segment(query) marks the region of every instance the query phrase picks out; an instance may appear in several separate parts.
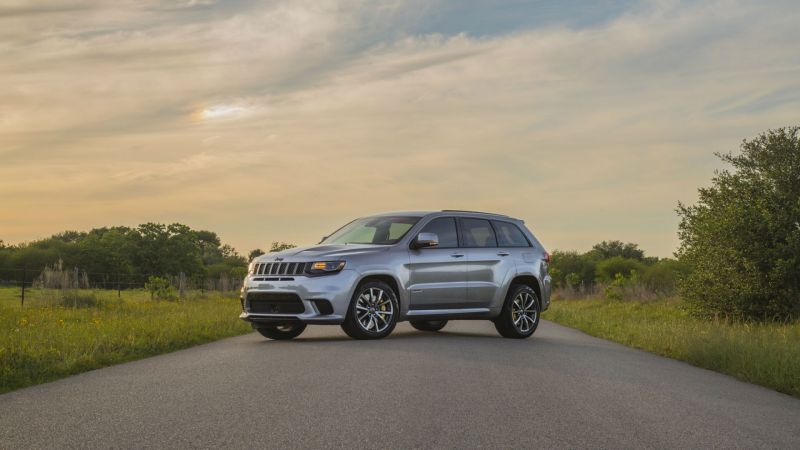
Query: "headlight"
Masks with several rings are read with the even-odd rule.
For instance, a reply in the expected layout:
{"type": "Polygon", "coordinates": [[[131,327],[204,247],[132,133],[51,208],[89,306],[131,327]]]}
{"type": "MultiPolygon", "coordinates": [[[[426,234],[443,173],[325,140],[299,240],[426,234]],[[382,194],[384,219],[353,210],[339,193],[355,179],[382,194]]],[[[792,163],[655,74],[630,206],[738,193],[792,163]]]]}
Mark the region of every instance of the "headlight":
{"type": "Polygon", "coordinates": [[[311,264],[308,270],[307,270],[309,274],[330,274],[338,272],[342,270],[345,266],[346,262],[344,261],[318,261],[311,264]]]}

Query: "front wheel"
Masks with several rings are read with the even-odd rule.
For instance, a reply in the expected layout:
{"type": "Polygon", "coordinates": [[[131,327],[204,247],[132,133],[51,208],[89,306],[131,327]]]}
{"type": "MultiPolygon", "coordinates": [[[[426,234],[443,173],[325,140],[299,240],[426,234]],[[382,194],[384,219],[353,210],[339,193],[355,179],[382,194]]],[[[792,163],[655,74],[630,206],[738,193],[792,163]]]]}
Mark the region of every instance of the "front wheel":
{"type": "Polygon", "coordinates": [[[422,331],[427,331],[436,332],[441,330],[447,324],[448,320],[411,320],[410,323],[415,329],[422,331]]]}
{"type": "Polygon", "coordinates": [[[399,308],[396,294],[390,286],[380,281],[368,281],[357,288],[354,294],[345,320],[341,328],[351,337],[357,339],[380,339],[390,334],[396,325],[399,308]]]}
{"type": "Polygon", "coordinates": [[[527,285],[513,285],[510,289],[504,305],[500,315],[494,322],[497,330],[503,337],[520,339],[530,337],[535,331],[538,326],[539,320],[540,306],[538,297],[535,291],[527,285]]]}
{"type": "Polygon", "coordinates": [[[306,329],[306,324],[299,322],[294,323],[289,323],[273,325],[259,325],[254,327],[261,335],[267,338],[275,340],[287,340],[292,339],[300,335],[306,329]]]}

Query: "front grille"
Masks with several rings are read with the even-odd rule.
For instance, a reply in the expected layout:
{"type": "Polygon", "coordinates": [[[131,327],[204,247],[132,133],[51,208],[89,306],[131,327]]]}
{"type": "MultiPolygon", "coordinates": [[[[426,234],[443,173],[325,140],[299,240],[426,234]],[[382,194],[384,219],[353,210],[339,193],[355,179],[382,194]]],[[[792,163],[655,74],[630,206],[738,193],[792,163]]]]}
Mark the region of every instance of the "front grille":
{"type": "Polygon", "coordinates": [[[301,262],[271,262],[267,263],[257,263],[254,268],[253,275],[300,275],[305,273],[307,263],[301,262]]]}
{"type": "Polygon", "coordinates": [[[303,303],[297,294],[285,293],[257,292],[248,293],[249,312],[253,313],[272,314],[300,314],[306,311],[303,303]]]}

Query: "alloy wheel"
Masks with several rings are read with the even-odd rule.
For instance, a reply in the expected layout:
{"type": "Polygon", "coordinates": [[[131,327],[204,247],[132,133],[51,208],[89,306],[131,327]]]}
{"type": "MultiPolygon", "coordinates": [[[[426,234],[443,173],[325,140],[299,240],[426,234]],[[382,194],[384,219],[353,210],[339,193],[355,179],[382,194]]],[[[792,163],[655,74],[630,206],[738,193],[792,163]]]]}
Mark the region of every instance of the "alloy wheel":
{"type": "Polygon", "coordinates": [[[380,333],[387,329],[391,323],[391,317],[394,313],[393,305],[389,295],[382,289],[375,287],[370,287],[362,292],[357,299],[356,308],[357,319],[360,326],[366,331],[374,333],[380,333]]]}
{"type": "Polygon", "coordinates": [[[512,305],[512,321],[519,332],[524,333],[529,333],[537,323],[538,313],[536,302],[536,298],[528,292],[522,291],[514,299],[512,305]]]}

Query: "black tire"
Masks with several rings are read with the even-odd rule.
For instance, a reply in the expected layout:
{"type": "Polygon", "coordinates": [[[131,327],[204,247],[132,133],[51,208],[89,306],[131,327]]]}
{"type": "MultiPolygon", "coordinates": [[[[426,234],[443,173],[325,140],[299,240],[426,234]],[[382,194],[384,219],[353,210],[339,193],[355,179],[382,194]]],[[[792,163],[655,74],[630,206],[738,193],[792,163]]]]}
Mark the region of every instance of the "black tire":
{"type": "Polygon", "coordinates": [[[268,325],[260,324],[254,327],[261,335],[267,338],[275,340],[287,340],[292,339],[300,335],[306,328],[306,324],[301,322],[291,322],[282,324],[268,325]]]}
{"type": "Polygon", "coordinates": [[[512,285],[508,293],[503,307],[499,317],[494,320],[495,327],[501,336],[508,338],[512,338],[521,339],[530,337],[536,330],[538,326],[541,309],[540,302],[536,293],[533,289],[526,285],[512,285]]]}
{"type": "Polygon", "coordinates": [[[341,326],[345,333],[355,339],[378,339],[388,336],[396,325],[399,312],[399,305],[396,293],[388,284],[377,280],[364,282],[358,286],[353,295],[347,315],[341,326]]]}
{"type": "Polygon", "coordinates": [[[411,320],[410,323],[414,328],[421,331],[425,331],[436,332],[441,330],[447,324],[448,320],[411,320]]]}

